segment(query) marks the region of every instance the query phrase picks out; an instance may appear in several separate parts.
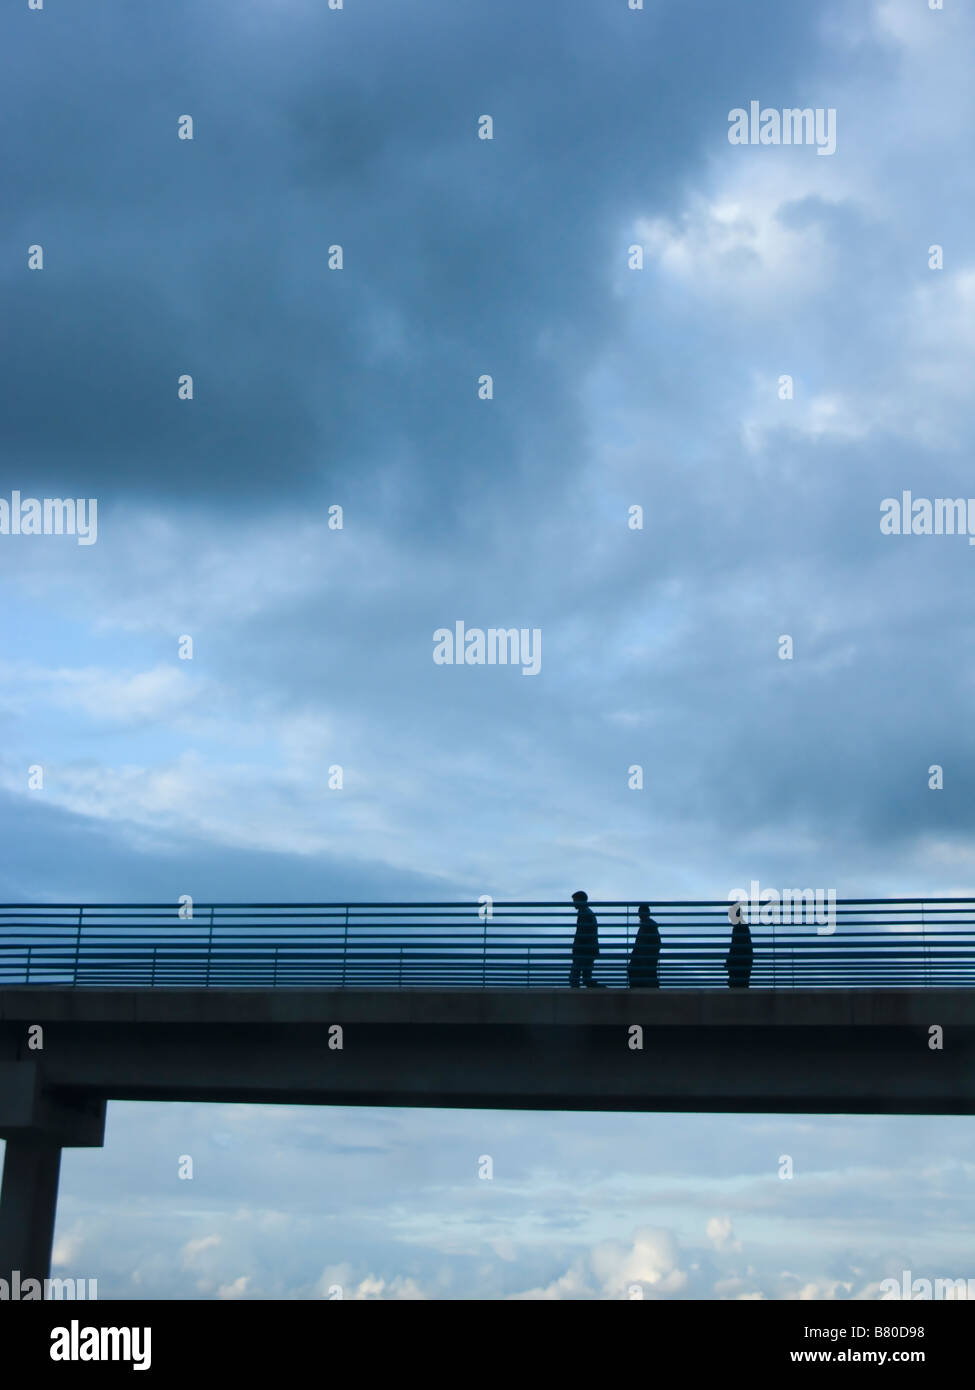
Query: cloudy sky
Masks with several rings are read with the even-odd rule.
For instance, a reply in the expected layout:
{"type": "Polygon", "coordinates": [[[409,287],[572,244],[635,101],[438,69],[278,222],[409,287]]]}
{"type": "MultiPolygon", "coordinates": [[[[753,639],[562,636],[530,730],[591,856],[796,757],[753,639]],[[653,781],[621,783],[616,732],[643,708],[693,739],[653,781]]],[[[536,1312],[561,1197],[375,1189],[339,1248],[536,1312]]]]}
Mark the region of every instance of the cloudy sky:
{"type": "MultiPolygon", "coordinates": [[[[883,498],[970,496],[975,285],[970,58],[975,24],[959,0],[817,0],[816,5],[606,0],[344,0],[173,0],[165,6],[19,4],[4,9],[3,444],[0,496],[97,498],[98,538],[0,535],[0,799],[3,901],[506,899],[724,898],[737,885],[813,886],[852,896],[968,894],[974,854],[972,551],[963,536],[882,535],[883,498]],[[540,630],[541,670],[433,663],[434,631],[456,624],[540,630]],[[729,144],[729,112],[750,105],[836,109],[836,147],[729,144]]],[[[115,1104],[104,1150],[65,1153],[56,1247],[59,1271],[98,1278],[102,1297],[320,1297],[338,1283],[349,1297],[619,1298],[635,1280],[657,1297],[870,1297],[889,1274],[972,1275],[957,1233],[972,1205],[963,1120],[400,1112],[115,1104]],[[195,1155],[194,1181],[176,1179],[182,1153],[195,1155]],[[493,1182],[476,1177],[482,1153],[495,1158],[493,1182]]]]}

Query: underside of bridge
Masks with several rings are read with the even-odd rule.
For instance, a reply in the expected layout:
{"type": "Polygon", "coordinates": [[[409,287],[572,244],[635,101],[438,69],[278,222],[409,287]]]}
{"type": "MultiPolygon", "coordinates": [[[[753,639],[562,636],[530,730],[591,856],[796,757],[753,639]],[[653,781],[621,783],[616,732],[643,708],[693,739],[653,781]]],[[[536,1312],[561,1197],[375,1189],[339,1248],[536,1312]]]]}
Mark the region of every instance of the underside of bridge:
{"type": "Polygon", "coordinates": [[[48,1278],[62,1146],[101,1146],[108,1099],[518,1109],[790,1113],[970,1114],[975,1110],[975,994],[966,990],[682,990],[245,990],[0,988],[0,1136],[7,1141],[0,1204],[0,1278],[48,1278]]]}

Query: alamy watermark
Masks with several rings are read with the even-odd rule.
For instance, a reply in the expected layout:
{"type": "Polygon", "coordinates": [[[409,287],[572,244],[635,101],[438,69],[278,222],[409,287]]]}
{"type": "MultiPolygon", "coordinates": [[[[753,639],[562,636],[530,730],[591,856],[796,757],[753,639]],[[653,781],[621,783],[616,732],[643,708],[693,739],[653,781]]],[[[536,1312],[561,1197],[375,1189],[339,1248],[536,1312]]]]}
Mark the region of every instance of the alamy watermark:
{"type": "Polygon", "coordinates": [[[15,1269],[11,1273],[10,1281],[0,1278],[0,1301],[58,1300],[63,1299],[97,1301],[97,1279],[46,1278],[42,1281],[34,1277],[21,1279],[20,1271],[15,1269]]]}
{"type": "Polygon", "coordinates": [[[151,1327],[125,1327],[81,1326],[78,1320],[72,1320],[69,1326],[54,1327],[51,1331],[50,1359],[56,1361],[131,1361],[133,1371],[149,1370],[151,1366],[151,1327]]]}
{"type": "Polygon", "coordinates": [[[728,113],[729,128],[728,139],[731,144],[768,145],[816,145],[818,155],[832,155],[836,148],[836,108],[785,108],[780,111],[774,108],[761,108],[760,101],[752,100],[747,111],[743,108],[735,108],[728,113]]]}
{"type": "Polygon", "coordinates": [[[947,1279],[937,1278],[933,1281],[925,1278],[913,1278],[910,1270],[903,1270],[900,1283],[893,1277],[881,1281],[880,1288],[884,1291],[882,1301],[899,1299],[919,1301],[934,1300],[962,1300],[975,1299],[975,1278],[967,1278],[947,1279]]]}
{"type": "Polygon", "coordinates": [[[541,630],[537,628],[527,629],[507,628],[465,628],[464,620],[456,620],[454,629],[440,628],[433,633],[434,649],[432,655],[435,664],[480,665],[521,665],[523,676],[539,674],[541,666],[541,630]]]}
{"type": "Polygon", "coordinates": [[[817,924],[817,934],[828,935],[835,931],[836,919],[836,889],[777,890],[769,888],[761,890],[758,880],[751,880],[749,890],[735,889],[728,893],[730,921],[764,925],[817,924]]]}
{"type": "Polygon", "coordinates": [[[900,499],[886,498],[881,501],[880,531],[888,535],[968,535],[970,545],[975,545],[975,499],[913,498],[912,493],[905,489],[900,499]]]}
{"type": "Polygon", "coordinates": [[[97,542],[97,499],[23,498],[20,491],[14,490],[9,501],[0,496],[0,535],[77,535],[78,545],[91,545],[97,542]]]}

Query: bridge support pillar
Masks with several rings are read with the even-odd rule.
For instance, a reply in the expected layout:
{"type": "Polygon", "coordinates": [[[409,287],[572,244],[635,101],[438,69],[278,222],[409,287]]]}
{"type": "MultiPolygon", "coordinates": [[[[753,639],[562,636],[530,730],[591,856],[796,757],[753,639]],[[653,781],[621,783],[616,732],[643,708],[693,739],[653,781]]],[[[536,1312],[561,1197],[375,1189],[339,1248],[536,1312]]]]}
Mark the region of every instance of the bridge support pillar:
{"type": "Polygon", "coordinates": [[[49,1277],[54,1231],[62,1145],[48,1138],[31,1136],[7,1140],[0,1193],[0,1278],[6,1280],[11,1291],[18,1283],[22,1287],[28,1278],[43,1281],[49,1277]]]}
{"type": "Polygon", "coordinates": [[[42,1280],[49,1278],[62,1147],[98,1147],[104,1143],[105,1100],[81,1094],[46,1092],[39,1063],[27,1061],[0,1061],[0,1137],[6,1141],[0,1197],[0,1279],[7,1281],[11,1296],[18,1279],[21,1288],[27,1278],[42,1280]]]}

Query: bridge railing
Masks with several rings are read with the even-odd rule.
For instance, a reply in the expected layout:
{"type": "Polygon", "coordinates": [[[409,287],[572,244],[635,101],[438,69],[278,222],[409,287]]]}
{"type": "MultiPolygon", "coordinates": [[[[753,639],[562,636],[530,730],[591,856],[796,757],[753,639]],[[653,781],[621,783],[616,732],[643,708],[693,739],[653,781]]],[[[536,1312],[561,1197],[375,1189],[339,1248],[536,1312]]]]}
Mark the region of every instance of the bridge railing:
{"type": "MultiPolygon", "coordinates": [[[[0,905],[0,986],[68,986],[524,989],[568,986],[575,921],[572,905],[560,902],[456,903],[194,904],[190,918],[175,904],[0,905]]],[[[850,899],[818,904],[808,899],[764,907],[744,904],[753,948],[751,988],[975,988],[975,899],[850,899]]],[[[651,909],[662,939],[657,971],[662,989],[727,988],[726,960],[732,930],[726,901],[655,902],[651,909]]],[[[637,903],[595,902],[600,948],[593,974],[606,987],[625,987],[638,926],[637,903]]]]}

